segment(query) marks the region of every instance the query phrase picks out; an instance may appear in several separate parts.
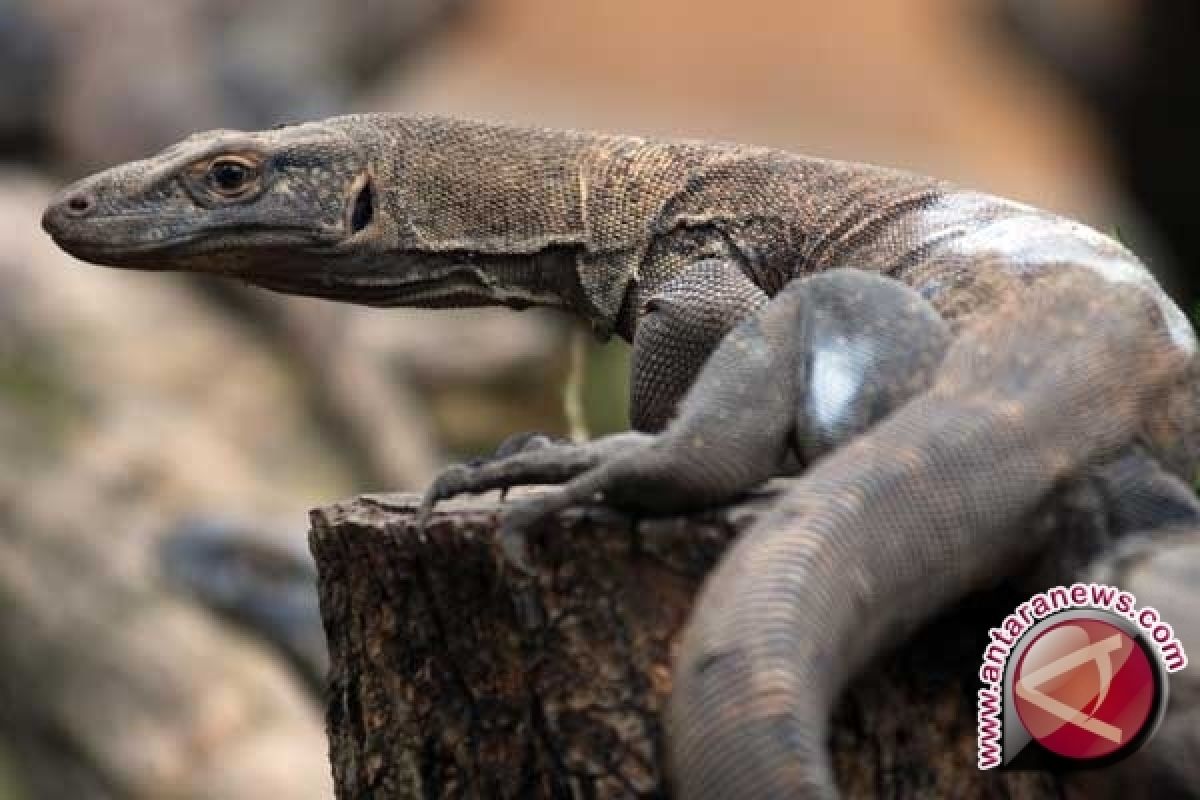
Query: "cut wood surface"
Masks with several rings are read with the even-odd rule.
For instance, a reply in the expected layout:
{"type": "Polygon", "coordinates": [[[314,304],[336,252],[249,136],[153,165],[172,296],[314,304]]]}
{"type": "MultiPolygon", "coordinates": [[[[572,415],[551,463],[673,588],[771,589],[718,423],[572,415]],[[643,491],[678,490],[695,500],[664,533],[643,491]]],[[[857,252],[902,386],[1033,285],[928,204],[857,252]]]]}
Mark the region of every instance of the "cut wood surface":
{"type": "MultiPolygon", "coordinates": [[[[727,509],[678,518],[633,521],[607,509],[569,510],[531,537],[532,576],[506,566],[495,532],[499,504],[493,495],[446,504],[424,532],[414,526],[416,495],[370,495],[314,512],[311,543],[319,568],[322,611],[333,665],[327,718],[335,783],[339,798],[454,797],[664,797],[670,794],[660,713],[671,688],[671,667],[677,637],[699,584],[733,536],[756,519],[780,489],[776,486],[727,509]]],[[[988,629],[1016,604],[1015,595],[1001,590],[968,601],[872,668],[844,696],[836,716],[832,744],[842,790],[849,796],[1058,797],[1065,788],[1058,778],[1042,773],[981,773],[975,768],[975,678],[988,629]]]]}

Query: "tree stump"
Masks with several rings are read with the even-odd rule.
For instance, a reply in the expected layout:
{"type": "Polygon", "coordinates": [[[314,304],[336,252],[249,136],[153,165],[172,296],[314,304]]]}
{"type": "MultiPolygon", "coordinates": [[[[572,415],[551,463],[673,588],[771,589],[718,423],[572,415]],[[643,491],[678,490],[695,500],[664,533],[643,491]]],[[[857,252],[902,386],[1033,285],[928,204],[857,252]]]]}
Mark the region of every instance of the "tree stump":
{"type": "MultiPolygon", "coordinates": [[[[605,509],[568,510],[531,539],[532,576],[506,566],[494,531],[499,503],[487,497],[446,504],[424,532],[414,526],[414,495],[371,495],[313,512],[310,542],[318,565],[320,599],[332,663],[327,718],[333,770],[338,798],[575,798],[670,797],[661,713],[671,688],[671,667],[678,636],[699,584],[731,539],[764,511],[780,488],[770,486],[739,505],[685,517],[634,521],[605,509]]],[[[969,600],[875,665],[841,698],[831,743],[840,785],[847,796],[1060,797],[1063,787],[1056,776],[1039,773],[981,773],[975,766],[975,690],[986,634],[1017,601],[1002,590],[969,600]]]]}

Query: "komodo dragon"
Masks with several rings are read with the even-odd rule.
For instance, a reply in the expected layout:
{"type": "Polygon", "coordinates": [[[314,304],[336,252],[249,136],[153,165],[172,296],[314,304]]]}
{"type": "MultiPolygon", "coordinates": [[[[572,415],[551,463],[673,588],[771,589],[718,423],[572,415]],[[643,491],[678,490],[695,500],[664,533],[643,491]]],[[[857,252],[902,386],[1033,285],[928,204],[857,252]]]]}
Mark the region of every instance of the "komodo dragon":
{"type": "MultiPolygon", "coordinates": [[[[560,308],[633,342],[632,421],[637,432],[580,446],[536,444],[498,461],[451,470],[431,488],[427,504],[455,491],[521,482],[567,481],[564,488],[513,503],[503,527],[513,538],[529,521],[567,503],[602,501],[657,512],[725,501],[773,473],[804,470],[777,508],[737,541],[707,581],[684,635],[666,722],[676,790],[685,798],[836,796],[825,744],[830,708],[842,687],[871,657],[974,588],[1016,570],[1050,541],[1020,524],[1066,481],[1140,447],[1162,466],[1153,490],[1184,494],[1200,460],[1200,383],[1193,330],[1135,257],[1120,244],[1080,224],[1009,201],[897,171],[740,146],[528,129],[432,117],[353,115],[255,133],[220,131],[197,134],[149,159],[112,168],[68,187],[46,210],[43,224],[60,246],[81,259],[112,266],[214,273],[279,291],[378,306],[560,308]],[[921,306],[927,303],[945,322],[946,351],[919,331],[938,331],[921,306]],[[895,280],[869,280],[843,269],[820,282],[809,276],[835,268],[874,272],[895,280]],[[898,370],[890,360],[907,347],[929,354],[898,370]]],[[[1141,504],[1140,524],[1155,527],[1154,504],[1141,504]]]]}

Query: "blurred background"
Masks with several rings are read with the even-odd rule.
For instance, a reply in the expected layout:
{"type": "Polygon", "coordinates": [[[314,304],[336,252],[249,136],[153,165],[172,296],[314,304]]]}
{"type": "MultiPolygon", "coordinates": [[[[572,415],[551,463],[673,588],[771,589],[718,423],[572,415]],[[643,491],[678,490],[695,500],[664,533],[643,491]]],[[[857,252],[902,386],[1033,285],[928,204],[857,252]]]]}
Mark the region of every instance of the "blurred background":
{"type": "MultiPolygon", "coordinates": [[[[307,509],[362,491],[419,489],[439,465],[489,449],[514,430],[567,431],[563,399],[572,354],[570,322],[540,313],[383,311],[345,308],[174,275],[115,272],[81,264],[56,251],[37,223],[54,188],[97,168],[152,152],[196,129],[259,127],[356,110],[439,112],[544,125],[734,140],[919,170],[1058,210],[1117,234],[1144,257],[1189,311],[1199,294],[1200,227],[1193,220],[1200,188],[1200,5],[1191,0],[683,0],[579,2],[523,0],[0,0],[0,541],[0,799],[328,797],[331,793],[321,721],[322,646],[304,537],[307,509]]],[[[589,344],[582,369],[585,416],[593,433],[624,427],[626,347],[589,344]]]]}

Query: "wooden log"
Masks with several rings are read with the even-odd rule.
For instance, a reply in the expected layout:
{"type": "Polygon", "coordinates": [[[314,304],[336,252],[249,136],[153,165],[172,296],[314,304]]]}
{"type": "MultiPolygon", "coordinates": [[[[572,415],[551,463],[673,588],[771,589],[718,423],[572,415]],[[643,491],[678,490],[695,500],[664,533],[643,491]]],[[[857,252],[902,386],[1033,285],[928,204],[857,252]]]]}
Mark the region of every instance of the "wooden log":
{"type": "MultiPolygon", "coordinates": [[[[532,577],[505,566],[495,535],[497,503],[483,498],[449,505],[423,533],[414,526],[415,495],[370,495],[314,512],[310,542],[318,564],[321,605],[333,662],[327,719],[335,784],[339,798],[467,797],[478,798],[667,797],[669,790],[660,713],[671,687],[671,667],[677,637],[699,583],[734,535],[756,519],[779,489],[775,486],[730,509],[677,518],[637,522],[607,510],[569,510],[532,538],[532,577]]],[[[843,698],[835,719],[832,745],[841,788],[849,796],[1058,797],[1062,789],[1057,777],[1039,773],[981,773],[975,768],[975,676],[989,627],[1016,603],[1002,591],[970,601],[874,666],[843,698]]]]}

